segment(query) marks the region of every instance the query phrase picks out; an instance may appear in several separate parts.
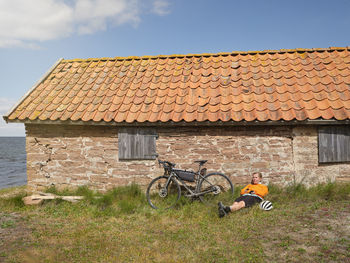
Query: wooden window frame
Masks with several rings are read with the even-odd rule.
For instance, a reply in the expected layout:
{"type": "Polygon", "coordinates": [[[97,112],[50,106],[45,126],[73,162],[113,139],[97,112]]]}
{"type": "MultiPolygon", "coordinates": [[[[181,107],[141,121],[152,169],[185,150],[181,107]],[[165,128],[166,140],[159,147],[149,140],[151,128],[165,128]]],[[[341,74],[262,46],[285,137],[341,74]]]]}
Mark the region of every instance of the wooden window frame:
{"type": "Polygon", "coordinates": [[[157,155],[156,150],[156,143],[157,135],[155,129],[149,128],[120,128],[118,131],[118,156],[119,160],[152,160],[156,159],[157,155]]]}
{"type": "Polygon", "coordinates": [[[318,129],[318,160],[320,164],[329,163],[346,163],[350,162],[350,126],[346,125],[341,125],[337,126],[320,126],[318,129]]]}

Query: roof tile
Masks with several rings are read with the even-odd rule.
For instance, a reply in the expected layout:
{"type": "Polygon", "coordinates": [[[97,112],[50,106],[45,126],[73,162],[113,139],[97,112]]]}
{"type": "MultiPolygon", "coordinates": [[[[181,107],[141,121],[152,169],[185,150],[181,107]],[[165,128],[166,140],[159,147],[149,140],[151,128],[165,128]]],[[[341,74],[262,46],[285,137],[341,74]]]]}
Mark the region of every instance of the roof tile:
{"type": "Polygon", "coordinates": [[[118,122],[153,122],[182,121],[191,122],[211,121],[266,121],[319,119],[317,118],[345,120],[350,118],[350,53],[348,48],[331,48],[327,49],[310,49],[240,52],[207,54],[91,59],[62,60],[56,67],[8,116],[8,120],[70,120],[118,122]]]}

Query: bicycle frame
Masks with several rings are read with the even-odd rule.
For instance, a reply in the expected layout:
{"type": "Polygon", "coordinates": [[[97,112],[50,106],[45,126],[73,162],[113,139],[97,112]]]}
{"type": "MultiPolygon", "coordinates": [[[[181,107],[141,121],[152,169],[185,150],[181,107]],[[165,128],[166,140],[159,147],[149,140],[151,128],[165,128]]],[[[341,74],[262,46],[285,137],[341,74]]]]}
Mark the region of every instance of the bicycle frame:
{"type": "Polygon", "coordinates": [[[198,171],[188,171],[181,169],[174,169],[176,164],[166,161],[158,160],[159,165],[162,165],[164,169],[164,174],[153,179],[148,186],[146,193],[147,200],[151,207],[157,209],[165,209],[172,208],[178,201],[181,196],[181,192],[185,196],[191,198],[198,199],[202,202],[208,204],[213,202],[217,196],[224,197],[220,193],[228,192],[227,198],[231,199],[230,194],[233,194],[234,189],[232,183],[228,177],[221,173],[217,172],[207,173],[206,168],[202,168],[207,161],[208,160],[199,160],[194,162],[199,163],[198,171]]]}
{"type": "MultiPolygon", "coordinates": [[[[181,183],[179,184],[184,187],[190,194],[184,196],[191,197],[196,197],[212,192],[212,190],[209,190],[201,192],[199,190],[199,184],[201,180],[204,180],[210,184],[212,184],[207,180],[205,178],[205,176],[204,176],[200,173],[202,165],[199,165],[199,169],[198,170],[195,174],[195,180],[196,184],[195,189],[193,192],[191,189],[186,183],[186,182],[179,177],[176,173],[171,170],[170,174],[166,183],[165,186],[167,188],[172,178],[176,178],[174,179],[181,183]]],[[[168,176],[165,171],[163,175],[168,176]]]]}

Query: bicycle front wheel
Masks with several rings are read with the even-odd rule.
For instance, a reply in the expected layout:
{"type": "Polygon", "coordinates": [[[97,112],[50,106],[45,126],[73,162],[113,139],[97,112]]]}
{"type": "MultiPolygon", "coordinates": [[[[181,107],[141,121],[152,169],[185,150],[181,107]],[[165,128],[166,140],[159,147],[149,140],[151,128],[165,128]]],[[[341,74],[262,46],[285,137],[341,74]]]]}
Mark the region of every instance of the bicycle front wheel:
{"type": "Polygon", "coordinates": [[[152,208],[157,209],[169,209],[175,206],[181,195],[181,189],[179,184],[173,178],[168,182],[169,177],[165,176],[160,176],[151,181],[147,189],[146,196],[148,202],[152,208]]]}
{"type": "Polygon", "coordinates": [[[220,201],[226,204],[233,202],[234,187],[230,179],[225,175],[221,173],[216,172],[214,173],[210,173],[200,180],[198,188],[200,195],[199,197],[202,202],[208,205],[216,205],[220,201]]]}

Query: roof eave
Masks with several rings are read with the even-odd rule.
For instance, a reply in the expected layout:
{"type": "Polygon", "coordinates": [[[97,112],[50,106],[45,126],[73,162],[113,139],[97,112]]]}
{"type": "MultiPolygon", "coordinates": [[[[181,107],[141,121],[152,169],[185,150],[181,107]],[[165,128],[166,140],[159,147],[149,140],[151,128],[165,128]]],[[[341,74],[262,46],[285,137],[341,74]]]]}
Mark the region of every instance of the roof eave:
{"type": "Polygon", "coordinates": [[[198,122],[195,121],[191,122],[187,122],[183,121],[177,122],[172,121],[164,122],[134,122],[130,123],[124,122],[108,122],[102,121],[98,122],[94,121],[76,121],[68,120],[64,121],[56,120],[55,121],[49,120],[20,120],[17,119],[13,120],[7,120],[8,122],[15,123],[34,124],[41,125],[45,124],[50,125],[78,125],[101,126],[163,126],[227,126],[250,126],[269,125],[267,126],[278,125],[345,125],[343,124],[350,125],[350,119],[342,120],[331,119],[329,120],[321,119],[309,120],[301,120],[303,121],[296,120],[284,121],[286,120],[272,121],[273,120],[265,121],[232,121],[222,121],[212,122],[208,121],[198,122]]]}

